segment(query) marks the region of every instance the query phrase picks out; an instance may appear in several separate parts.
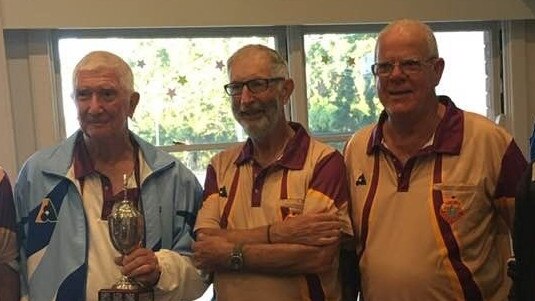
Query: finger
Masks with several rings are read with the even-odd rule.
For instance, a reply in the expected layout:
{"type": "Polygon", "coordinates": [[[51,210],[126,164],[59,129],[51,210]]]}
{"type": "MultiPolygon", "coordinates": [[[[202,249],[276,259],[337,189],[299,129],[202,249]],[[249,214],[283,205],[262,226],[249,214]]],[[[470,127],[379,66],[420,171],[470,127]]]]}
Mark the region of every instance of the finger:
{"type": "Polygon", "coordinates": [[[127,275],[127,276],[135,278],[143,277],[151,274],[155,272],[155,271],[159,271],[159,267],[155,263],[151,262],[146,262],[136,267],[130,271],[127,275]]]}
{"type": "Polygon", "coordinates": [[[153,253],[152,251],[145,248],[137,248],[130,253],[124,256],[123,259],[123,265],[127,265],[131,262],[140,257],[143,257],[153,255],[153,253]]]}
{"type": "Polygon", "coordinates": [[[114,257],[114,263],[117,265],[122,266],[123,264],[123,257],[125,256],[116,256],[118,257],[114,257]]]}

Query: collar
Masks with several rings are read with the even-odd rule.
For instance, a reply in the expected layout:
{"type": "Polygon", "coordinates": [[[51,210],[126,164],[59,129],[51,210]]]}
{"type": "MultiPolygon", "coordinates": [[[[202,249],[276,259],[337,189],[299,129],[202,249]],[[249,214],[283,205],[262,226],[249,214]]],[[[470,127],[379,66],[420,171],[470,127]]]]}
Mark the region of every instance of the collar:
{"type": "MultiPolygon", "coordinates": [[[[294,122],[287,122],[295,132],[295,135],[289,140],[287,145],[280,160],[276,161],[275,164],[284,167],[284,168],[297,170],[302,169],[304,164],[310,143],[310,137],[302,125],[294,122]]],[[[241,150],[240,154],[234,163],[239,166],[247,163],[253,160],[254,150],[252,140],[248,138],[241,150]]]]}
{"type": "MultiPolygon", "coordinates": [[[[455,155],[459,155],[462,146],[464,121],[463,111],[455,106],[455,105],[449,97],[445,96],[438,96],[438,101],[446,107],[445,113],[442,119],[439,123],[435,132],[432,143],[426,149],[431,152],[455,155]]],[[[374,150],[380,149],[383,138],[383,127],[388,117],[386,111],[383,110],[376,125],[373,129],[372,134],[368,142],[367,151],[368,155],[372,154],[374,150]]]]}

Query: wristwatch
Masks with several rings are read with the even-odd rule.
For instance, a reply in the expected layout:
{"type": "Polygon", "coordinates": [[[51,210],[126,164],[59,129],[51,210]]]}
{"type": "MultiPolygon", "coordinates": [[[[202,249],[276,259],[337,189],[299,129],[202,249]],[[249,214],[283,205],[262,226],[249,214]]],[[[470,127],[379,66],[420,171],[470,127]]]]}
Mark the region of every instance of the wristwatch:
{"type": "Polygon", "coordinates": [[[230,269],[234,271],[240,271],[243,267],[244,263],[242,250],[243,246],[241,243],[237,243],[239,244],[235,244],[233,249],[230,255],[230,269]]]}

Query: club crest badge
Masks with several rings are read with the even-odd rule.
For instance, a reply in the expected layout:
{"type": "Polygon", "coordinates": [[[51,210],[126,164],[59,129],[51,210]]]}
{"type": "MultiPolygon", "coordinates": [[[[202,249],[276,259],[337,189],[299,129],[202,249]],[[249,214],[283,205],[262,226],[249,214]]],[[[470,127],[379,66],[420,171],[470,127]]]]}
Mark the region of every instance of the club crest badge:
{"type": "Polygon", "coordinates": [[[462,203],[458,200],[457,200],[455,196],[444,197],[443,203],[440,208],[440,214],[444,220],[450,224],[454,223],[462,217],[466,213],[462,207],[462,203]]]}
{"type": "Polygon", "coordinates": [[[44,198],[41,202],[41,206],[39,211],[36,217],[35,223],[56,223],[57,221],[57,212],[52,201],[48,198],[44,198]]]}

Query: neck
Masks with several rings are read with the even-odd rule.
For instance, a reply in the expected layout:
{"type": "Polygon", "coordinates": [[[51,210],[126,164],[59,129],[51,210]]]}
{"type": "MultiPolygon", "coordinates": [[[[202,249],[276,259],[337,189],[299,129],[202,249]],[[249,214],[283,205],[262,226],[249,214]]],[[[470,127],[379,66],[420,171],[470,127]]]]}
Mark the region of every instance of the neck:
{"type": "Polygon", "coordinates": [[[130,138],[127,134],[120,137],[115,137],[107,139],[97,139],[89,137],[84,134],[84,140],[89,154],[92,159],[95,163],[102,162],[115,162],[127,159],[132,159],[133,150],[133,146],[130,140],[130,138]]]}
{"type": "Polygon", "coordinates": [[[437,102],[436,105],[432,106],[425,114],[417,116],[405,116],[398,118],[390,116],[384,125],[383,130],[384,139],[386,144],[393,153],[403,162],[405,162],[419,151],[431,138],[435,132],[437,127],[445,112],[445,106],[437,102]]]}
{"type": "Polygon", "coordinates": [[[257,163],[262,166],[266,166],[278,160],[283,154],[287,144],[291,138],[295,135],[294,131],[287,122],[284,122],[284,126],[279,127],[275,129],[270,133],[264,137],[260,138],[252,138],[253,145],[254,149],[254,157],[257,163]]]}

